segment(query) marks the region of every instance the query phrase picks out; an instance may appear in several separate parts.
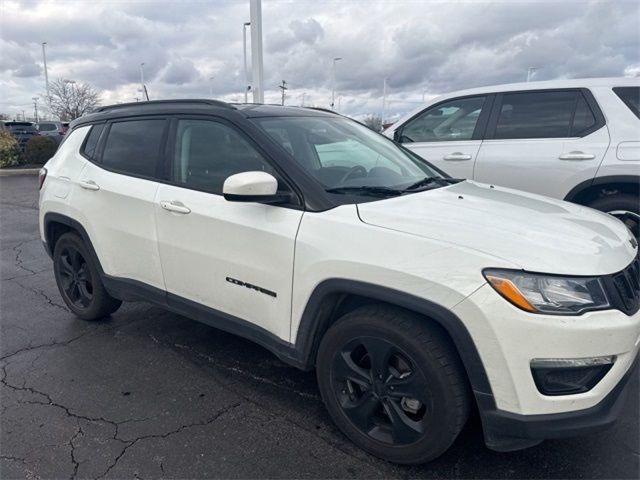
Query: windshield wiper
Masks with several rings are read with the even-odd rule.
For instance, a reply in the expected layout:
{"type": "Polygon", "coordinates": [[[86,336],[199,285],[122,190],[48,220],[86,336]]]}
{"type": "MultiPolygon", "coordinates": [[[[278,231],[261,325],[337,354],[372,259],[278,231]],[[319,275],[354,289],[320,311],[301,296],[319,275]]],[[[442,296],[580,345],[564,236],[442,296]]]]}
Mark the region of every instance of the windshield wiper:
{"type": "Polygon", "coordinates": [[[373,196],[400,196],[404,191],[382,186],[348,186],[344,187],[336,187],[325,190],[330,193],[343,194],[370,195],[373,196]]]}
{"type": "Polygon", "coordinates": [[[442,177],[426,177],[412,184],[404,189],[405,191],[409,191],[417,189],[422,187],[426,187],[432,185],[436,185],[441,186],[453,184],[463,181],[463,179],[448,178],[442,177]]]}

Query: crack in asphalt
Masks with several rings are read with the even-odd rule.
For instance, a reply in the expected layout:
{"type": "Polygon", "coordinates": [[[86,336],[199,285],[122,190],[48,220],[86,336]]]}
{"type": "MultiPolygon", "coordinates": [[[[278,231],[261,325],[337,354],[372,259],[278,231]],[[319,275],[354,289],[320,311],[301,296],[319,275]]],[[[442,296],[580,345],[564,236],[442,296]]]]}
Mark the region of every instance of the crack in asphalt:
{"type": "MultiPolygon", "coordinates": [[[[52,306],[62,310],[68,313],[70,313],[69,309],[65,306],[57,303],[41,290],[27,286],[19,282],[14,280],[13,284],[14,283],[18,285],[24,289],[31,292],[44,298],[47,303],[52,306]]],[[[23,278],[25,277],[20,277],[23,278]]]]}
{"type": "Polygon", "coordinates": [[[115,458],[102,475],[101,475],[96,478],[103,478],[107,476],[110,471],[114,468],[125,454],[129,448],[133,447],[136,444],[141,441],[156,438],[166,438],[170,436],[181,432],[186,429],[201,426],[207,426],[219,419],[223,415],[242,405],[242,402],[237,402],[219,411],[207,420],[183,425],[171,431],[161,434],[144,435],[131,440],[115,458]]]}
{"type": "MultiPolygon", "coordinates": [[[[89,329],[81,334],[68,340],[62,341],[54,341],[49,343],[32,346],[32,345],[27,346],[17,350],[11,353],[0,357],[0,361],[5,361],[19,354],[44,348],[49,348],[61,346],[67,346],[74,342],[91,333],[95,331],[95,329],[89,329]]],[[[5,369],[5,365],[1,368],[5,369]]]]}
{"type": "Polygon", "coordinates": [[[36,274],[37,272],[28,268],[23,265],[24,261],[21,259],[22,251],[22,246],[27,243],[35,241],[37,239],[32,239],[30,240],[22,241],[13,247],[12,250],[16,253],[14,261],[14,265],[20,269],[28,272],[32,274],[36,274]]]}
{"type": "Polygon", "coordinates": [[[75,457],[75,446],[73,442],[80,435],[85,436],[81,426],[78,426],[78,429],[74,435],[69,441],[70,451],[70,455],[73,467],[73,472],[71,476],[70,475],[70,480],[75,479],[80,465],[80,463],[75,457]]]}

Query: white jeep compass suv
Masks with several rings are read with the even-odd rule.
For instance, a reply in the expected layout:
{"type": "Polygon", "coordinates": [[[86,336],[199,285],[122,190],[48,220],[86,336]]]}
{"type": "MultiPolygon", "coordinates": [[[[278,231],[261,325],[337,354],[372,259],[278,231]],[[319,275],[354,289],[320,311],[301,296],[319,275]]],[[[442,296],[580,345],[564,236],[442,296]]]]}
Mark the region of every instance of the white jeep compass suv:
{"type": "Polygon", "coordinates": [[[605,78],[598,79],[559,80],[484,87],[450,93],[437,98],[402,118],[384,132],[450,175],[546,195],[584,205],[618,216],[639,237],[640,203],[640,78],[605,78]]]}
{"type": "Polygon", "coordinates": [[[96,320],[115,312],[123,300],[145,300],[257,342],[291,365],[316,370],[321,395],[333,420],[348,437],[368,452],[397,463],[426,462],[443,453],[456,438],[472,409],[479,409],[487,446],[504,451],[535,445],[544,439],[591,432],[613,424],[619,411],[640,344],[640,265],[636,240],[620,220],[589,208],[518,191],[451,178],[392,141],[336,114],[309,109],[258,105],[234,105],[205,100],[147,102],[106,107],[75,121],[63,144],[41,172],[40,229],[46,251],[52,256],[56,281],[69,309],[83,319],[96,320]]]}

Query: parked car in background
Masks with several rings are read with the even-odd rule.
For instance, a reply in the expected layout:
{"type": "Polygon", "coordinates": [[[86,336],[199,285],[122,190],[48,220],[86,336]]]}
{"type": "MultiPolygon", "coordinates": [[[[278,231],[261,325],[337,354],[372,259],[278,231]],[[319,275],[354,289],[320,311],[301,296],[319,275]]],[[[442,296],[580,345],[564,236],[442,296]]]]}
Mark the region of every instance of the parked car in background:
{"type": "Polygon", "coordinates": [[[16,138],[19,146],[22,152],[24,152],[27,143],[32,137],[40,135],[37,129],[32,122],[9,121],[4,123],[5,128],[9,130],[16,138]]]}
{"type": "Polygon", "coordinates": [[[71,312],[85,320],[99,320],[115,312],[124,300],[145,300],[257,342],[288,363],[302,369],[316,369],[320,393],[334,423],[359,446],[380,457],[399,463],[419,463],[438,457],[454,442],[472,410],[479,410],[487,445],[504,452],[531,446],[545,439],[592,432],[611,425],[619,413],[640,345],[640,297],[638,244],[622,223],[604,213],[538,195],[451,178],[416,155],[358,123],[331,112],[269,105],[232,105],[211,100],[153,101],[104,107],[75,121],[64,143],[40,172],[39,226],[44,247],[51,258],[59,292],[71,312]]]}
{"type": "Polygon", "coordinates": [[[633,78],[606,78],[598,79],[561,80],[493,86],[449,93],[408,114],[386,130],[386,134],[454,177],[471,179],[563,199],[610,213],[621,218],[637,237],[640,214],[639,186],[640,182],[640,80],[633,78]]]}
{"type": "Polygon", "coordinates": [[[51,137],[59,144],[68,129],[68,123],[66,123],[67,126],[65,127],[65,123],[61,122],[53,121],[48,121],[44,122],[39,122],[36,126],[40,135],[51,137]]]}

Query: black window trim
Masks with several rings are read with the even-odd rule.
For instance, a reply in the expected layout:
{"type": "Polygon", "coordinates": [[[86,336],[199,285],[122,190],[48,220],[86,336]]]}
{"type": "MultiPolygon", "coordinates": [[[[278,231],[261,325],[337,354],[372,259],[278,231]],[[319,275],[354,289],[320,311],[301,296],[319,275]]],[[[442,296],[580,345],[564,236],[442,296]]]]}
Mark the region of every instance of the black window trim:
{"type": "MultiPolygon", "coordinates": [[[[498,140],[502,141],[521,140],[539,140],[550,139],[573,138],[582,138],[591,134],[606,125],[606,120],[591,91],[587,88],[557,88],[553,89],[534,89],[505,91],[496,93],[490,117],[487,123],[485,134],[483,140],[498,140]],[[571,131],[567,137],[534,137],[514,138],[504,139],[500,138],[496,139],[495,134],[498,120],[502,106],[502,100],[505,94],[548,93],[550,92],[574,92],[582,94],[596,121],[593,126],[584,130],[577,136],[571,136],[571,131]]],[[[573,128],[573,121],[575,113],[575,106],[577,103],[577,98],[571,118],[571,123],[570,128],[573,128]]]]}
{"type": "Polygon", "coordinates": [[[448,98],[426,107],[421,110],[403,123],[399,128],[394,131],[394,139],[397,143],[410,145],[420,143],[437,143],[450,142],[473,141],[482,140],[486,131],[490,114],[494,103],[495,93],[477,93],[456,97],[452,97],[448,98]],[[403,130],[414,120],[426,112],[444,104],[454,101],[467,99],[485,96],[485,100],[481,108],[481,112],[476,123],[471,139],[461,140],[438,140],[431,142],[408,142],[404,143],[400,142],[403,130]]]}
{"type": "Polygon", "coordinates": [[[224,117],[213,114],[192,114],[175,114],[170,116],[170,126],[164,152],[164,157],[159,174],[158,182],[177,187],[223,197],[224,194],[174,181],[173,163],[175,158],[178,120],[200,120],[217,122],[230,128],[236,132],[255,150],[261,155],[263,159],[278,175],[278,179],[283,182],[292,194],[292,201],[285,203],[269,204],[273,206],[301,210],[305,210],[304,196],[295,183],[259,144],[237,124],[224,117]]]}

